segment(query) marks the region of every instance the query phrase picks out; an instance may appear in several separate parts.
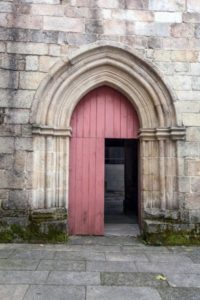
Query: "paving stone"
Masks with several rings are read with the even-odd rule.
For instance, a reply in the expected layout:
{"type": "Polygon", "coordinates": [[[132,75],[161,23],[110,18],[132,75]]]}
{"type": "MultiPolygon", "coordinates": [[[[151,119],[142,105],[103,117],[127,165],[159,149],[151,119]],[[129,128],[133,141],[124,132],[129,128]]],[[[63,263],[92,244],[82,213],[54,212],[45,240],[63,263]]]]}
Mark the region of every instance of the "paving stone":
{"type": "Polygon", "coordinates": [[[92,261],[88,261],[86,264],[86,270],[89,271],[108,272],[137,272],[136,266],[134,262],[125,262],[107,261],[98,261],[94,262],[92,261]]]}
{"type": "Polygon", "coordinates": [[[35,260],[15,259],[0,259],[0,270],[35,270],[37,267],[39,262],[37,261],[39,260],[35,260]]]}
{"type": "Polygon", "coordinates": [[[166,272],[167,278],[168,281],[170,286],[175,287],[185,287],[200,288],[200,274],[192,274],[190,273],[190,269],[189,267],[187,273],[178,274],[174,273],[169,273],[168,271],[166,272]]]}
{"type": "Polygon", "coordinates": [[[86,263],[83,261],[75,261],[57,260],[41,260],[37,269],[38,270],[50,270],[61,271],[63,270],[68,271],[85,271],[86,267],[86,263]]]}
{"type": "Polygon", "coordinates": [[[108,253],[110,254],[106,254],[106,260],[111,261],[135,261],[148,262],[148,258],[144,255],[146,254],[139,253],[135,253],[134,255],[118,253],[108,253]]]}
{"type": "Polygon", "coordinates": [[[53,259],[55,255],[55,252],[53,251],[37,250],[28,250],[21,251],[17,250],[12,256],[12,258],[30,259],[39,259],[37,260],[44,259],[53,259]]]}
{"type": "Polygon", "coordinates": [[[199,289],[191,288],[193,289],[185,288],[171,288],[167,287],[169,288],[159,288],[157,289],[161,296],[162,300],[196,300],[200,300],[200,291],[199,289]]]}
{"type": "Polygon", "coordinates": [[[5,300],[22,300],[28,288],[28,285],[12,285],[8,284],[10,285],[0,285],[0,299],[5,300]]]}
{"type": "Polygon", "coordinates": [[[75,287],[57,286],[51,285],[53,286],[36,286],[32,285],[29,289],[26,295],[23,300],[48,300],[56,300],[54,299],[61,300],[67,300],[65,299],[74,300],[81,300],[85,299],[85,288],[83,287],[75,287]]]}
{"type": "Polygon", "coordinates": [[[83,252],[79,251],[74,252],[66,251],[59,251],[61,252],[57,252],[55,258],[58,259],[78,260],[105,260],[105,254],[100,252],[93,252],[89,251],[83,252]]]}
{"type": "Polygon", "coordinates": [[[8,259],[0,258],[0,299],[7,300],[24,299],[60,299],[87,299],[91,300],[95,299],[142,299],[187,300],[185,299],[199,300],[198,296],[200,289],[194,287],[199,287],[200,277],[200,265],[198,260],[200,255],[200,247],[160,247],[148,246],[137,242],[133,239],[109,238],[76,237],[71,239],[71,243],[60,245],[0,244],[0,253],[4,258],[5,254],[8,259]],[[17,298],[17,287],[22,284],[26,285],[31,284],[28,290],[24,289],[25,296],[18,288],[19,298],[17,298]],[[167,276],[167,281],[156,280],[156,276],[160,274],[167,276]],[[114,260],[104,261],[107,256],[114,260]],[[87,286],[87,295],[85,295],[85,287],[79,285],[87,286]],[[10,290],[6,286],[11,283],[10,290]],[[141,262],[141,257],[146,260],[141,262]],[[76,284],[77,288],[71,286],[76,284]],[[114,249],[116,252],[109,252],[114,249]],[[102,252],[97,252],[99,248],[102,252]],[[120,261],[115,261],[117,257],[120,261]],[[30,271],[36,269],[37,267],[37,271],[30,271]],[[80,260],[83,255],[84,259],[80,260]],[[151,260],[154,262],[147,262],[151,260]],[[12,284],[16,285],[14,288],[12,284]]]}
{"type": "Polygon", "coordinates": [[[10,250],[4,249],[0,249],[0,259],[7,258],[14,252],[14,249],[10,250]]]}
{"type": "Polygon", "coordinates": [[[119,300],[131,300],[135,299],[146,300],[161,300],[161,298],[156,290],[152,288],[144,287],[92,287],[88,287],[87,290],[86,299],[89,300],[114,300],[112,299],[119,300]]]}
{"type": "Polygon", "coordinates": [[[161,254],[155,253],[157,254],[148,253],[146,254],[150,261],[154,262],[158,262],[179,263],[192,263],[192,260],[188,257],[183,255],[169,254],[161,254]]]}
{"type": "Polygon", "coordinates": [[[79,251],[82,252],[80,253],[89,251],[92,252],[120,252],[121,248],[119,245],[89,245],[91,246],[85,245],[70,245],[66,247],[66,251],[79,251]]]}
{"type": "Polygon", "coordinates": [[[126,272],[120,273],[114,273],[109,272],[105,273],[101,273],[101,283],[102,285],[111,286],[143,286],[141,287],[148,286],[153,287],[164,286],[168,286],[168,285],[167,281],[157,280],[155,274],[147,273],[124,273],[126,272]]]}
{"type": "Polygon", "coordinates": [[[134,247],[135,246],[142,246],[142,245],[136,238],[132,237],[91,237],[85,237],[73,236],[72,238],[71,236],[68,242],[68,245],[93,245],[91,244],[98,245],[130,245],[134,247]]]}
{"type": "MultiPolygon", "coordinates": [[[[144,253],[148,252],[153,253],[170,253],[170,250],[166,247],[158,246],[160,247],[156,246],[151,246],[141,245],[142,251],[144,251],[144,253]]],[[[130,246],[124,245],[126,246],[122,246],[122,252],[127,253],[132,253],[136,251],[138,251],[136,247],[130,246]]]]}
{"type": "Polygon", "coordinates": [[[118,224],[120,225],[112,224],[106,224],[105,227],[105,235],[108,236],[120,236],[124,235],[127,236],[132,236],[136,237],[139,236],[140,232],[139,227],[137,224],[118,224]]]}
{"type": "Polygon", "coordinates": [[[0,271],[0,284],[43,284],[45,283],[49,273],[48,271],[7,271],[3,270],[5,271],[0,271]]]}
{"type": "Polygon", "coordinates": [[[47,284],[55,284],[74,285],[99,285],[100,283],[100,273],[94,272],[73,272],[57,271],[54,271],[50,272],[47,282],[47,284]]]}
{"type": "Polygon", "coordinates": [[[148,263],[140,262],[136,262],[136,266],[139,272],[143,272],[158,273],[166,274],[166,272],[177,273],[188,273],[188,269],[191,274],[199,274],[200,276],[200,264],[184,264],[179,263],[177,264],[173,263],[161,262],[148,263]]]}
{"type": "Polygon", "coordinates": [[[194,263],[200,264],[200,251],[197,253],[190,253],[186,254],[192,261],[194,263]]]}

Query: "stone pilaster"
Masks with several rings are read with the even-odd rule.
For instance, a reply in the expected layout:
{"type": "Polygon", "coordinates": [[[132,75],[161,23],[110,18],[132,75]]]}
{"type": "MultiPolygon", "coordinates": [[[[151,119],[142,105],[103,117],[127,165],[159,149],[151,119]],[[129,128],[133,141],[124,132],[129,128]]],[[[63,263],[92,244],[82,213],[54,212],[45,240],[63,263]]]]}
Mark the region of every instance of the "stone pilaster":
{"type": "Polygon", "coordinates": [[[141,152],[140,150],[141,168],[140,172],[141,180],[141,190],[144,213],[157,217],[162,216],[169,217],[169,212],[178,209],[179,205],[179,202],[177,198],[178,191],[178,187],[176,183],[178,179],[177,160],[176,141],[185,139],[185,128],[183,127],[171,128],[140,129],[141,152]]]}
{"type": "Polygon", "coordinates": [[[34,176],[33,191],[33,207],[31,208],[37,209],[46,208],[63,207],[67,207],[68,182],[69,157],[69,139],[71,135],[71,128],[64,129],[52,128],[47,126],[39,127],[33,126],[34,142],[34,157],[33,172],[34,176]]]}

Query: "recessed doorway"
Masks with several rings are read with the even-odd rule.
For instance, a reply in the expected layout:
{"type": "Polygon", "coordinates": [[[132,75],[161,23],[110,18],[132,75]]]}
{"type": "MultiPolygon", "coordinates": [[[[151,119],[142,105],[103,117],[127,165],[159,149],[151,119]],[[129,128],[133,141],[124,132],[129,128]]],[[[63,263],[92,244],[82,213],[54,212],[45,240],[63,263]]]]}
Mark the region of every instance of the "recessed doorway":
{"type": "MultiPolygon", "coordinates": [[[[126,97],[119,92],[110,87],[102,86],[88,92],[75,108],[71,121],[72,135],[70,143],[70,163],[69,182],[69,214],[68,219],[69,233],[72,235],[105,235],[104,227],[105,183],[105,151],[114,148],[125,153],[123,159],[125,181],[119,178],[119,182],[106,182],[115,186],[112,191],[116,191],[116,185],[127,185],[124,189],[125,194],[124,209],[127,218],[132,217],[127,215],[133,212],[133,201],[132,192],[129,185],[127,188],[128,181],[132,176],[132,169],[129,170],[127,164],[132,164],[132,147],[136,151],[137,138],[139,126],[139,121],[135,109],[126,97]],[[118,145],[114,144],[118,140],[118,145]],[[120,150],[121,146],[124,150],[120,150]]],[[[138,159],[136,155],[134,161],[138,159]]],[[[116,163],[114,167],[118,167],[116,163]]]]}
{"type": "Polygon", "coordinates": [[[105,233],[108,235],[133,235],[133,231],[136,236],[139,232],[138,223],[138,139],[105,139],[105,194],[104,198],[105,202],[104,207],[104,211],[105,233]]]}

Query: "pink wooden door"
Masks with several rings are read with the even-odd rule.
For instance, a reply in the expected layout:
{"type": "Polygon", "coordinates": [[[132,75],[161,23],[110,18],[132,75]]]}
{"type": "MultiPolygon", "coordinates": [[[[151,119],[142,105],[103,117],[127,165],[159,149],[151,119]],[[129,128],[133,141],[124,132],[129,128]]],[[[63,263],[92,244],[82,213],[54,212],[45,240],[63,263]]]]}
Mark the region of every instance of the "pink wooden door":
{"type": "Polygon", "coordinates": [[[104,235],[104,156],[105,138],[137,138],[137,133],[139,124],[136,112],[130,102],[119,92],[107,86],[102,86],[88,93],[79,103],[75,109],[71,119],[72,135],[70,146],[69,202],[69,215],[68,219],[69,233],[79,235],[104,235]]]}

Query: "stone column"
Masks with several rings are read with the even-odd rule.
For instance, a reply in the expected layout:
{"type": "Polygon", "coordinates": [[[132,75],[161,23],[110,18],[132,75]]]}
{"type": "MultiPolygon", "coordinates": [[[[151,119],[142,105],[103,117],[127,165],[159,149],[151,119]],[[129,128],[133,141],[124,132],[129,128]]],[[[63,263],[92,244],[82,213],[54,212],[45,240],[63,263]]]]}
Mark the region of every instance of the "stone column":
{"type": "Polygon", "coordinates": [[[37,127],[33,127],[34,141],[34,151],[33,158],[34,156],[33,171],[33,199],[32,208],[35,209],[52,208],[67,207],[68,202],[67,198],[68,190],[68,185],[69,155],[69,139],[71,135],[71,128],[65,129],[45,127],[37,127]]]}
{"type": "Polygon", "coordinates": [[[176,189],[177,187],[175,183],[178,177],[177,170],[176,144],[176,140],[184,139],[185,133],[185,128],[158,128],[156,129],[141,129],[140,133],[141,149],[140,159],[141,161],[140,179],[141,183],[141,199],[144,209],[144,214],[156,216],[168,216],[168,212],[178,208],[178,201],[176,197],[177,193],[176,189]]]}

